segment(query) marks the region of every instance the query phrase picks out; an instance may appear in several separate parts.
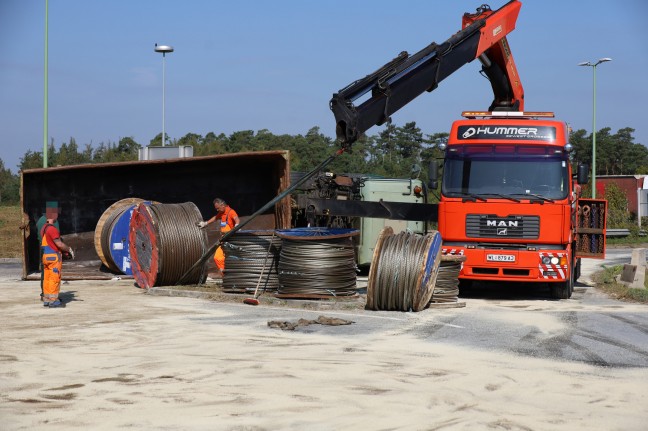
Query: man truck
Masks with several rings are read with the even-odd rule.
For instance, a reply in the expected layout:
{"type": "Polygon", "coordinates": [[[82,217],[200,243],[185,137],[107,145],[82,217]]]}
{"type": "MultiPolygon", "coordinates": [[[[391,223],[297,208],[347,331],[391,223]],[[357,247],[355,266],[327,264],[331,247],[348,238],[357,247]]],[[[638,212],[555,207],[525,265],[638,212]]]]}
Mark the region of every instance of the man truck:
{"type": "MultiPolygon", "coordinates": [[[[349,147],[370,127],[390,121],[390,116],[425,91],[433,91],[443,79],[476,58],[482,64],[481,72],[490,82],[494,95],[493,103],[484,111],[464,111],[463,119],[453,122],[447,143],[439,146],[444,152],[438,213],[438,229],[443,241],[443,253],[465,255],[466,259],[459,274],[461,286],[479,280],[548,283],[553,297],[560,299],[569,298],[580,272],[580,257],[604,258],[607,201],[581,198],[581,185],[588,183],[588,166],[580,165],[572,172],[571,147],[567,123],[553,119],[553,113],[524,111],[524,92],[506,36],[514,29],[522,3],[514,0],[494,11],[484,4],[473,14],[464,14],[460,31],[441,44],[433,43],[411,56],[405,51],[375,72],[354,82],[333,95],[330,105],[335,117],[337,137],[343,147],[349,147]]],[[[430,187],[437,188],[438,163],[431,163],[430,187]]]]}

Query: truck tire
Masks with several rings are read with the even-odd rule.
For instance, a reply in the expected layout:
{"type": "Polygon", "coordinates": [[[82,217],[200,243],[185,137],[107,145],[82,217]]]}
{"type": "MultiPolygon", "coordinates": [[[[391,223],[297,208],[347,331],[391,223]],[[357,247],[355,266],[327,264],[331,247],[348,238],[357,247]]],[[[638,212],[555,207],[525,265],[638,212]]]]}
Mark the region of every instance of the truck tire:
{"type": "Polygon", "coordinates": [[[572,267],[569,278],[565,282],[553,283],[550,284],[551,297],[555,299],[568,299],[572,296],[574,284],[574,268],[572,267]]]}

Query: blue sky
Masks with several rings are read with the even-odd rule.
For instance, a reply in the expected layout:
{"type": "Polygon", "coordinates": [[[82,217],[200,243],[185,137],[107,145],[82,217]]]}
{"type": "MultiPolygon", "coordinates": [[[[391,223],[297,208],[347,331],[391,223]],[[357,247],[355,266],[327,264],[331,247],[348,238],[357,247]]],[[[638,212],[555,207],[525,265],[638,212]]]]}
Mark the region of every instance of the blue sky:
{"type": "MultiPolygon", "coordinates": [[[[277,0],[273,1],[145,0],[49,0],[49,135],[57,146],[73,137],[79,145],[115,142],[128,135],[144,146],[162,129],[162,56],[152,50],[155,43],[172,45],[176,51],[166,57],[166,131],[170,138],[179,138],[190,132],[201,134],[267,129],[276,134],[303,134],[316,125],[324,135],[335,137],[334,118],[327,105],[333,93],[378,68],[404,50],[413,54],[433,41],[442,42],[460,29],[462,13],[472,12],[484,1],[382,0],[277,0]]],[[[593,1],[525,0],[516,27],[508,38],[525,90],[526,110],[553,111],[575,129],[592,130],[592,68],[578,67],[578,63],[609,56],[614,60],[597,67],[597,128],[635,128],[635,141],[648,146],[648,28],[645,24],[648,3],[643,0],[593,1]]],[[[25,151],[43,151],[43,86],[45,0],[0,0],[0,157],[14,173],[25,151]]],[[[488,83],[478,74],[479,64],[475,60],[442,82],[436,91],[421,96],[392,117],[397,126],[414,120],[424,133],[447,132],[463,110],[486,110],[493,96],[488,83]]],[[[499,0],[488,3],[495,10],[507,2],[499,0]]],[[[369,134],[379,133],[379,126],[368,130],[369,134]]]]}

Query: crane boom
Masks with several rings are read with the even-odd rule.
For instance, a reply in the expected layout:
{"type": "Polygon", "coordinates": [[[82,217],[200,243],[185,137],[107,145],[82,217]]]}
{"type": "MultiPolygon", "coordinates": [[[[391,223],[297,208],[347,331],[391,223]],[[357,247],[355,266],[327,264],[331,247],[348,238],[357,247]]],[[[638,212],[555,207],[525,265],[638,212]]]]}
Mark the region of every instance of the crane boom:
{"type": "Polygon", "coordinates": [[[505,36],[514,29],[521,5],[520,1],[513,0],[494,12],[487,5],[483,5],[473,14],[464,14],[461,30],[439,45],[434,42],[411,56],[405,51],[379,69],[363,78],[353,82],[333,95],[329,105],[336,119],[336,136],[343,147],[349,147],[370,127],[383,124],[389,120],[390,116],[424,92],[432,92],[442,80],[476,58],[482,63],[482,73],[490,80],[494,95],[494,99],[489,111],[523,111],[523,89],[505,36]],[[370,92],[369,96],[356,107],[353,103],[370,92]]]}

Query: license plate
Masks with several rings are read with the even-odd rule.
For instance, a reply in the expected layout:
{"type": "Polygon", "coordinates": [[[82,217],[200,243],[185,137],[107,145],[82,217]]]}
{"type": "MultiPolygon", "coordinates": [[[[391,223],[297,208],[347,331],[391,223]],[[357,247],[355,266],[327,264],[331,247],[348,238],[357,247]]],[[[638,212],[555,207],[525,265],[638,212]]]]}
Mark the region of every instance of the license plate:
{"type": "Polygon", "coordinates": [[[515,255],[493,254],[487,254],[487,261],[492,262],[515,262],[515,259],[516,261],[515,255]]]}

